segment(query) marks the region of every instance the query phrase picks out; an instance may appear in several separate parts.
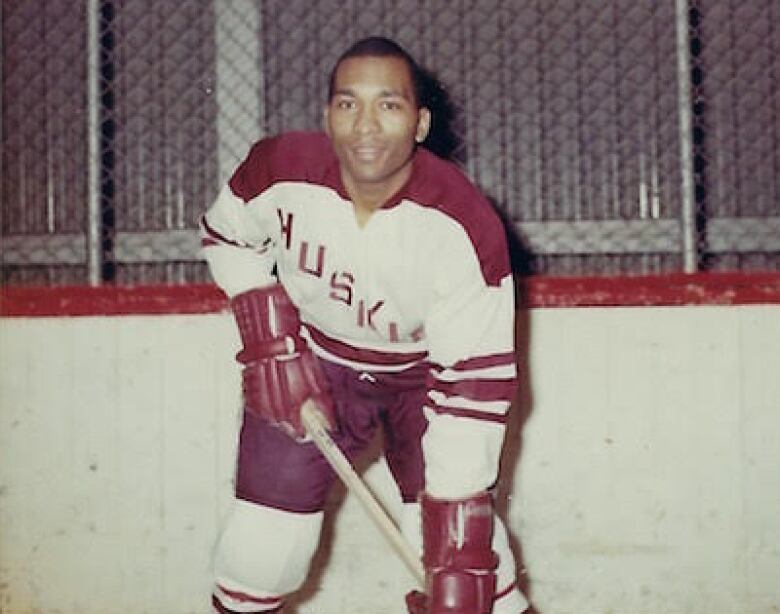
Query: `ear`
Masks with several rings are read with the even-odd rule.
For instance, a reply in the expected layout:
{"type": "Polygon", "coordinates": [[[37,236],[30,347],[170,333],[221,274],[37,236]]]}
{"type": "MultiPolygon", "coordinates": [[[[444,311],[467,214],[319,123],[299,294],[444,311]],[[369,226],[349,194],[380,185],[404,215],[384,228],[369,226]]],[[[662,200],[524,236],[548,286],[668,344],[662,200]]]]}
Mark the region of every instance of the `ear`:
{"type": "Polygon", "coordinates": [[[418,143],[422,143],[427,137],[430,130],[431,122],[431,113],[429,109],[425,107],[421,107],[418,112],[418,121],[415,136],[415,141],[418,143]]]}

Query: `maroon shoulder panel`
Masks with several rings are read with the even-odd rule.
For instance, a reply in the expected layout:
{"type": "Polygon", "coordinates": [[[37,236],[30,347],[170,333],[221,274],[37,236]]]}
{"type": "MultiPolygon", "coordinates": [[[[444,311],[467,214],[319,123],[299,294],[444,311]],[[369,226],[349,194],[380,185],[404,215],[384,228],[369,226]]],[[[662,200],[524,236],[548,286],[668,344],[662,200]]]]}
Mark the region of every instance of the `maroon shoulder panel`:
{"type": "Polygon", "coordinates": [[[433,208],[457,222],[465,231],[476,253],[486,284],[495,286],[511,272],[506,237],[506,230],[496,210],[484,195],[455,164],[441,159],[421,147],[416,154],[414,171],[408,185],[398,194],[398,199],[408,198],[420,205],[433,208]]]}
{"type": "Polygon", "coordinates": [[[259,141],[253,145],[246,157],[237,168],[228,182],[233,193],[245,202],[247,202],[277,182],[286,181],[312,182],[338,189],[338,173],[333,171],[338,163],[329,141],[324,133],[312,132],[291,132],[259,141]]]}

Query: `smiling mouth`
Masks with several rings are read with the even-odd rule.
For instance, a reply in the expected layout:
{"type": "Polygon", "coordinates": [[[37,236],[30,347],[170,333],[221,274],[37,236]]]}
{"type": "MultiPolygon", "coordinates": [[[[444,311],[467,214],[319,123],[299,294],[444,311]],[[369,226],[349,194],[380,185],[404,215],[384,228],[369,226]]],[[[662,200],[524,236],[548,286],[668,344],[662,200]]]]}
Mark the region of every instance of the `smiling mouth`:
{"type": "Polygon", "coordinates": [[[383,149],[379,146],[354,146],[352,150],[354,157],[360,161],[367,162],[372,162],[378,159],[383,154],[383,149]]]}

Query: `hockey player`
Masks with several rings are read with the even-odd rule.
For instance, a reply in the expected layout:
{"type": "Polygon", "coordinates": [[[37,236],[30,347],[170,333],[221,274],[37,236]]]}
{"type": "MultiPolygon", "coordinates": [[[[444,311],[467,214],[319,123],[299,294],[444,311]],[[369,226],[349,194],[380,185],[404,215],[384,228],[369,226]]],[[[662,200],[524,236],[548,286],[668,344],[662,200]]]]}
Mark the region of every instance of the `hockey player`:
{"type": "Polygon", "coordinates": [[[378,427],[384,428],[385,456],[404,503],[402,531],[422,552],[427,591],[406,596],[409,611],[422,614],[521,614],[528,604],[515,583],[515,567],[504,526],[495,515],[490,490],[496,480],[507,411],[515,392],[514,296],[503,227],[489,203],[453,164],[437,157],[423,147],[431,125],[420,68],[404,49],[388,39],[375,37],[359,41],[343,54],[332,71],[322,133],[289,133],[257,142],[202,219],[202,248],[215,281],[229,297],[244,347],[236,358],[242,365],[244,412],[239,441],[234,506],[215,549],[213,606],[220,613],[281,612],[285,598],[303,583],[319,540],[325,498],[335,474],[313,444],[306,440],[299,413],[303,400],[313,399],[328,420],[334,440],[352,460],[366,447],[378,427]]]}

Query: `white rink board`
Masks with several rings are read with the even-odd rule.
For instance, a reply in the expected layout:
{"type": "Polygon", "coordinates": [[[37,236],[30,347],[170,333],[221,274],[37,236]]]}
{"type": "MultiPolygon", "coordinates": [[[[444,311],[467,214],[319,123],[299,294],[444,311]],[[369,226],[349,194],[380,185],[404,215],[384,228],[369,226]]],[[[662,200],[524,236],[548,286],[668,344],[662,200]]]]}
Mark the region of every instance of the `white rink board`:
{"type": "MultiPolygon", "coordinates": [[[[769,614],[780,609],[780,308],[776,306],[533,309],[529,357],[531,412],[521,431],[522,447],[513,432],[500,491],[512,491],[508,522],[522,544],[533,600],[541,614],[769,614]]],[[[238,370],[232,359],[239,343],[230,315],[0,318],[0,611],[4,614],[204,614],[209,612],[209,558],[219,523],[229,502],[238,408],[238,370]]],[[[400,614],[410,577],[352,498],[333,494],[337,511],[296,614],[400,614]]],[[[383,463],[369,468],[366,478],[393,510],[399,503],[383,463]]]]}

